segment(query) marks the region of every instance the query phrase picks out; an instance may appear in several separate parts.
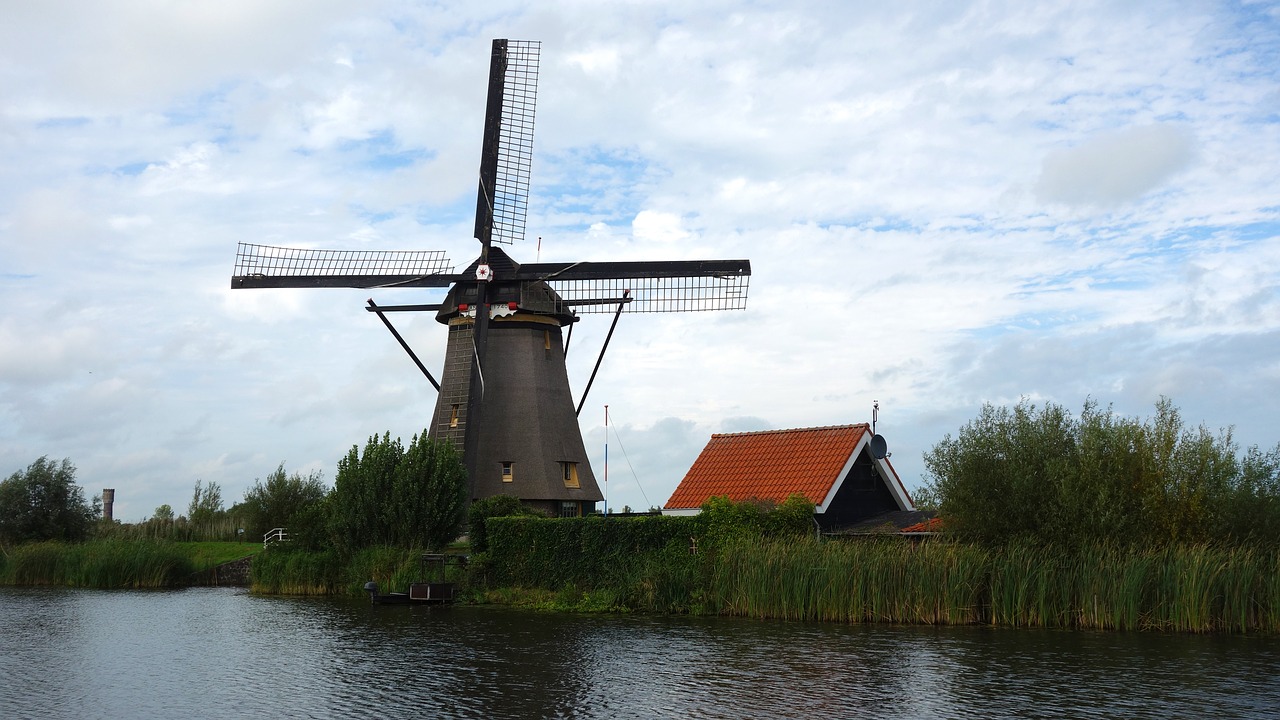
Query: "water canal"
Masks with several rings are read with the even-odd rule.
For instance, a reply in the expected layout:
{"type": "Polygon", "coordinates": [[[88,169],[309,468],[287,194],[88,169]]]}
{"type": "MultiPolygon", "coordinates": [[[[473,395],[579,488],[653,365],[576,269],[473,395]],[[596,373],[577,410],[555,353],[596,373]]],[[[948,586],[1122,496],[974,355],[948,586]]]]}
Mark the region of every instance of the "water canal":
{"type": "Polygon", "coordinates": [[[176,591],[95,591],[46,588],[0,588],[0,718],[260,717],[627,718],[1085,718],[1268,718],[1280,714],[1280,638],[992,629],[827,625],[716,618],[572,615],[483,607],[374,607],[357,600],[261,598],[237,589],[198,588],[176,591]]]}

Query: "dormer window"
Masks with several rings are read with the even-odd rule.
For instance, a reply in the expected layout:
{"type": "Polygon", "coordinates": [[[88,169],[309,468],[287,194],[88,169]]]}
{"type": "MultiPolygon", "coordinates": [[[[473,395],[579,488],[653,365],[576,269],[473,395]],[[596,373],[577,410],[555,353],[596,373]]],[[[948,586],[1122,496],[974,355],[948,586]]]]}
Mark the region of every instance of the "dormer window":
{"type": "Polygon", "coordinates": [[[577,464],[576,462],[562,461],[560,463],[562,474],[562,479],[566,488],[576,489],[580,488],[577,464]]]}

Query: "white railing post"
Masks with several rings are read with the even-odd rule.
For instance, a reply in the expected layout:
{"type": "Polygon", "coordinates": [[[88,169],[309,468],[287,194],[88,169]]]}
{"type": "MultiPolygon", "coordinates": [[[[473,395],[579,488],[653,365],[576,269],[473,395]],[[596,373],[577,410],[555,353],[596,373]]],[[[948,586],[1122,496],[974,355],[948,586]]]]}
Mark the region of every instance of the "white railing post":
{"type": "Polygon", "coordinates": [[[285,527],[276,527],[264,534],[263,539],[263,545],[264,549],[268,547],[271,542],[287,542],[289,538],[285,527]]]}

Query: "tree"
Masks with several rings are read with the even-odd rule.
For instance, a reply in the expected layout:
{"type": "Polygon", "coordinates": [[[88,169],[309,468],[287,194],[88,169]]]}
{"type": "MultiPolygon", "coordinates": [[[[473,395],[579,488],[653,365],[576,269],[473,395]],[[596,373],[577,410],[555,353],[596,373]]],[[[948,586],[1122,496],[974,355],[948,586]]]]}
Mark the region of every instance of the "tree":
{"type": "Polygon", "coordinates": [[[83,490],[74,481],[76,469],[69,460],[64,458],[60,463],[50,461],[46,456],[38,459],[21,472],[16,472],[0,483],[0,542],[11,543],[50,540],[80,541],[86,538],[101,509],[97,500],[92,504],[85,501],[83,490]]]}
{"type": "Polygon", "coordinates": [[[926,479],[925,496],[936,499],[949,529],[981,541],[1000,542],[1022,539],[1072,544],[1101,541],[1121,543],[1199,542],[1216,539],[1275,538],[1274,530],[1280,530],[1280,448],[1268,455],[1251,446],[1242,457],[1229,429],[1215,434],[1203,426],[1188,428],[1173,403],[1164,397],[1157,403],[1155,417],[1144,419],[1120,417],[1089,398],[1078,418],[1052,402],[1041,408],[1024,399],[1012,408],[984,405],[979,416],[965,425],[956,437],[948,436],[925,455],[926,479]]]}
{"type": "Polygon", "coordinates": [[[188,509],[188,518],[192,524],[211,522],[224,510],[220,485],[213,481],[204,486],[201,480],[197,479],[194,486],[193,496],[188,509]]]}
{"type": "Polygon", "coordinates": [[[405,450],[398,438],[393,441],[388,434],[369,437],[362,454],[355,445],[339,463],[330,505],[334,534],[339,543],[352,549],[376,545],[439,548],[457,536],[466,506],[466,473],[460,457],[449,444],[428,438],[425,432],[415,435],[409,449],[405,450]]]}
{"type": "Polygon", "coordinates": [[[172,508],[169,504],[162,504],[155,509],[153,513],[153,519],[162,522],[172,522],[174,519],[174,512],[172,508]]]}
{"type": "Polygon", "coordinates": [[[439,551],[460,535],[468,506],[466,470],[461,458],[451,443],[431,439],[425,432],[415,436],[397,465],[392,501],[399,544],[439,551]]]}
{"type": "Polygon", "coordinates": [[[383,501],[391,495],[396,465],[403,454],[403,448],[398,438],[392,442],[388,432],[382,437],[370,436],[362,453],[358,446],[353,446],[346,456],[339,460],[331,509],[332,525],[337,543],[351,549],[392,544],[392,521],[389,504],[383,501]]]}
{"type": "Polygon", "coordinates": [[[283,462],[264,480],[258,479],[245,493],[243,503],[236,507],[244,513],[246,531],[250,537],[258,537],[275,527],[288,527],[293,534],[301,531],[302,514],[323,501],[329,492],[323,481],[323,474],[319,471],[313,471],[304,476],[296,472],[287,476],[283,462]]]}

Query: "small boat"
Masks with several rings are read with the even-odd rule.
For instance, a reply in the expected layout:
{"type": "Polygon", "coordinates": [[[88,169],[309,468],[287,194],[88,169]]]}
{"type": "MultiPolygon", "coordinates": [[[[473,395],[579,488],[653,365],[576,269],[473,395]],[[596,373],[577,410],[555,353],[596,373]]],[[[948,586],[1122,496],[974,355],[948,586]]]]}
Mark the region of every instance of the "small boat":
{"type": "Polygon", "coordinates": [[[410,583],[409,592],[393,592],[380,595],[377,583],[372,581],[366,583],[364,589],[370,594],[372,604],[406,604],[415,603],[438,604],[450,603],[456,600],[457,584],[445,581],[445,570],[447,563],[465,567],[466,557],[458,555],[430,554],[423,554],[421,560],[425,575],[429,573],[437,578],[435,581],[410,583]]]}
{"type": "Polygon", "coordinates": [[[372,604],[407,604],[411,601],[409,593],[397,592],[393,592],[386,594],[380,594],[378,586],[376,582],[370,581],[365,584],[364,588],[370,595],[372,604]]]}

